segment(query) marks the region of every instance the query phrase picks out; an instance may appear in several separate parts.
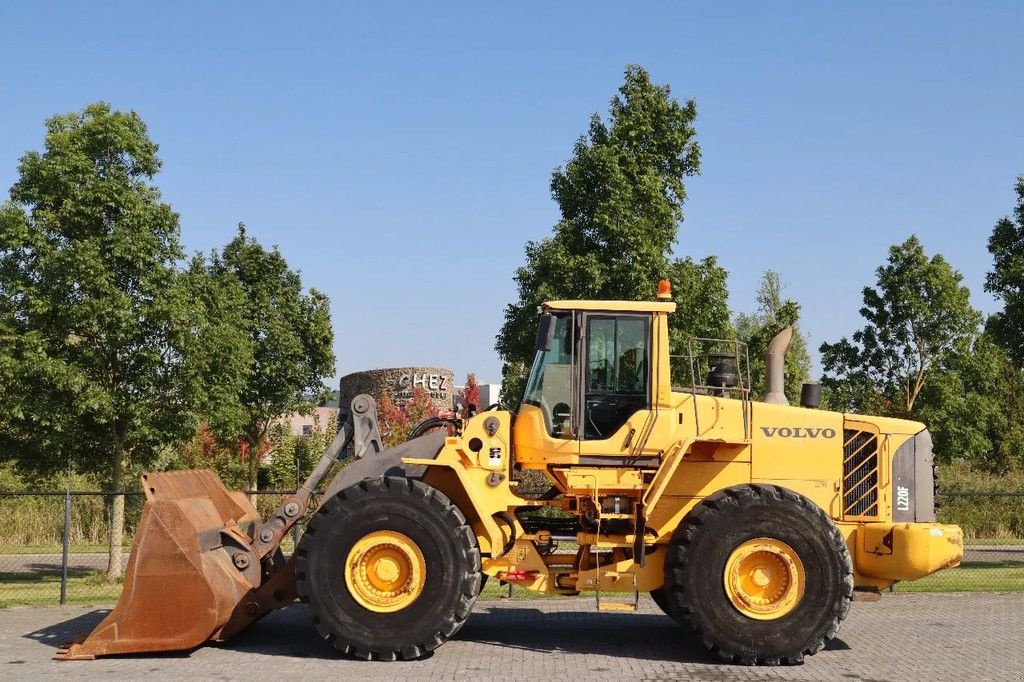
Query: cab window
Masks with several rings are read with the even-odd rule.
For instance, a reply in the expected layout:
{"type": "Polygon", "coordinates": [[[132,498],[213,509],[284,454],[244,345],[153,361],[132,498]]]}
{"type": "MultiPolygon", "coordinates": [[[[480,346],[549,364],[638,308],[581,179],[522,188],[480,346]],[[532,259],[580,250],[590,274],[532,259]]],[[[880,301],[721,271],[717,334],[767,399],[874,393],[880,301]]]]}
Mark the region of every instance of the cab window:
{"type": "Polygon", "coordinates": [[[587,356],[585,373],[584,438],[594,440],[610,438],[636,411],[649,408],[649,318],[640,316],[590,315],[586,322],[587,356]]]}
{"type": "Polygon", "coordinates": [[[540,408],[543,412],[549,435],[558,438],[571,438],[572,371],[574,362],[573,345],[573,319],[571,314],[556,314],[555,326],[550,350],[537,350],[527,383],[523,402],[540,408]]]}

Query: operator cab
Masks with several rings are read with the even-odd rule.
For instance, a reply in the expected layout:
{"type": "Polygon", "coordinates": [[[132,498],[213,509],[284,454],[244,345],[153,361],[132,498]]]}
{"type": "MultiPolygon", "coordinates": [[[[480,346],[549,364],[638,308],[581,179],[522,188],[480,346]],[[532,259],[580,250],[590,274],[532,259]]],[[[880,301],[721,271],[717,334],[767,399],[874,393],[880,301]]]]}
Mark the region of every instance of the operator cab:
{"type": "Polygon", "coordinates": [[[600,463],[614,464],[608,457],[633,458],[642,446],[638,433],[649,433],[658,412],[653,407],[659,403],[659,391],[666,392],[660,402],[668,403],[667,314],[675,310],[675,304],[659,293],[660,301],[551,301],[542,306],[533,362],[515,425],[516,461],[529,469],[601,456],[600,463]],[[665,387],[658,386],[657,377],[664,377],[665,387]]]}
{"type": "Polygon", "coordinates": [[[561,311],[542,314],[535,359],[527,382],[523,403],[541,408],[549,435],[556,438],[573,438],[578,434],[582,440],[601,440],[611,437],[635,412],[650,408],[650,315],[628,313],[561,311]]]}

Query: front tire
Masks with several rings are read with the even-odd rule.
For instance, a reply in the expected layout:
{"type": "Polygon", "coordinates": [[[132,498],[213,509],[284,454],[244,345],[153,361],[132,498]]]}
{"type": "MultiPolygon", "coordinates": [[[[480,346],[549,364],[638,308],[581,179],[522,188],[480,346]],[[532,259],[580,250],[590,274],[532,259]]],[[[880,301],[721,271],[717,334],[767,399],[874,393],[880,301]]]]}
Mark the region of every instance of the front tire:
{"type": "Polygon", "coordinates": [[[706,646],[723,659],[742,664],[797,664],[822,649],[836,634],[851,605],[853,588],[853,566],[846,542],[831,519],[813,501],[783,487],[763,485],[743,485],[714,493],[688,514],[673,535],[665,562],[667,606],[687,618],[706,646]]]}
{"type": "Polygon", "coordinates": [[[320,507],[297,547],[296,585],[300,600],[306,604],[320,635],[339,650],[365,660],[417,659],[441,645],[457,632],[467,620],[481,587],[480,555],[475,536],[461,511],[442,493],[419,481],[396,477],[365,481],[339,492],[320,507]]]}
{"type": "Polygon", "coordinates": [[[650,597],[663,613],[671,618],[679,624],[683,626],[688,626],[689,624],[685,617],[671,607],[668,599],[668,595],[665,587],[661,587],[654,590],[650,591],[650,597]]]}

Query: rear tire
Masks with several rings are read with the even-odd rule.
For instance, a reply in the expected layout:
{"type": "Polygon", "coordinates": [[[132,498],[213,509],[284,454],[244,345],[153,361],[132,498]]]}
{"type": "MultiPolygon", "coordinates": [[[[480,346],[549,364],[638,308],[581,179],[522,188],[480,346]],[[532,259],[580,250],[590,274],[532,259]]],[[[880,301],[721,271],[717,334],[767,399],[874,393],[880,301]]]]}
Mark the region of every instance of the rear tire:
{"type": "Polygon", "coordinates": [[[456,633],[467,620],[481,587],[480,555],[475,536],[461,511],[442,493],[419,481],[395,477],[364,481],[344,490],[327,500],[313,517],[297,548],[296,583],[300,601],[305,602],[320,635],[341,652],[366,660],[416,659],[435,649],[456,633]],[[415,597],[399,597],[397,611],[366,606],[368,596],[374,598],[372,585],[360,596],[358,587],[351,587],[355,569],[348,563],[367,538],[391,535],[401,544],[410,543],[420,566],[413,569],[418,576],[415,597]]]}
{"type": "MultiPolygon", "coordinates": [[[[684,615],[709,649],[727,661],[744,664],[797,664],[820,650],[835,636],[851,605],[853,588],[853,567],[847,544],[833,521],[812,501],[783,487],[763,485],[743,485],[714,493],[688,514],[673,535],[665,563],[667,607],[684,615]],[[784,578],[777,594],[800,595],[767,607],[768,613],[755,613],[751,607],[744,614],[742,599],[737,598],[732,569],[746,547],[762,541],[791,553],[794,567],[789,575],[798,579],[784,578]],[[802,589],[789,592],[788,584],[802,584],[802,589]]],[[[752,579],[767,582],[758,557],[753,560],[752,579]]],[[[781,572],[769,567],[769,575],[781,572]]]]}

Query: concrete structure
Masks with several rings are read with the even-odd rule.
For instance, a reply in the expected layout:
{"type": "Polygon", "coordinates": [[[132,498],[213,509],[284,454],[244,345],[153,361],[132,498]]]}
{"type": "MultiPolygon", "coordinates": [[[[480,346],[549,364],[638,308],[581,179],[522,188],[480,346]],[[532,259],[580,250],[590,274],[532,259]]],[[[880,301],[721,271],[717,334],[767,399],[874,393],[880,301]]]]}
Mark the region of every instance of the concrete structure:
{"type": "MultiPolygon", "coordinates": [[[[479,384],[480,398],[480,404],[478,407],[481,411],[492,405],[499,402],[502,384],[498,383],[491,383],[489,384],[479,384]]],[[[505,406],[513,409],[516,406],[505,406]]]]}
{"type": "MultiPolygon", "coordinates": [[[[499,402],[501,388],[502,384],[478,384],[479,392],[479,405],[476,406],[478,411],[484,410],[491,405],[499,402]]],[[[461,410],[462,406],[459,398],[465,388],[464,384],[454,386],[454,393],[457,411],[461,410]]]]}
{"type": "Polygon", "coordinates": [[[403,405],[411,399],[415,388],[420,388],[426,391],[439,411],[451,411],[455,395],[454,374],[450,369],[435,367],[401,367],[376,369],[348,374],[340,379],[339,400],[342,409],[347,408],[353,398],[360,393],[367,393],[379,401],[382,395],[387,394],[391,401],[397,405],[403,405]]]}

